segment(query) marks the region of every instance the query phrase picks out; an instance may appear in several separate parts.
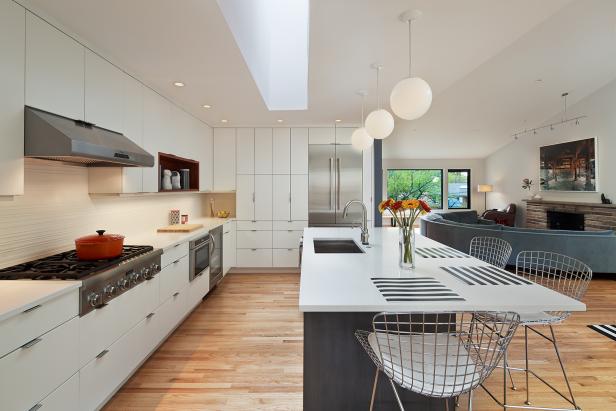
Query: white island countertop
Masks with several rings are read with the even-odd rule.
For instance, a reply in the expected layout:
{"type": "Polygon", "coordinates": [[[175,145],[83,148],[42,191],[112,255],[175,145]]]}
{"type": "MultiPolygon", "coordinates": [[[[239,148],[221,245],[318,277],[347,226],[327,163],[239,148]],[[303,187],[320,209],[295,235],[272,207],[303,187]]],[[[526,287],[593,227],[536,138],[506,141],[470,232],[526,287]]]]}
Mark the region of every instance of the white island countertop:
{"type": "MultiPolygon", "coordinates": [[[[586,311],[585,304],[536,284],[482,285],[470,285],[441,268],[451,266],[491,266],[472,257],[458,258],[426,258],[416,254],[416,268],[412,271],[400,270],[398,266],[398,228],[370,228],[370,246],[362,246],[360,240],[360,230],[351,228],[306,228],[304,233],[299,304],[300,312],[366,312],[397,311],[401,312],[422,311],[434,312],[453,311],[512,311],[520,313],[532,313],[546,311],[586,311]],[[426,278],[458,296],[454,298],[442,297],[438,300],[392,302],[386,300],[371,278],[401,279],[426,278]],[[366,253],[338,254],[315,253],[313,243],[314,239],[333,239],[352,238],[366,253]]],[[[442,244],[417,234],[416,247],[447,247],[442,244]]]]}

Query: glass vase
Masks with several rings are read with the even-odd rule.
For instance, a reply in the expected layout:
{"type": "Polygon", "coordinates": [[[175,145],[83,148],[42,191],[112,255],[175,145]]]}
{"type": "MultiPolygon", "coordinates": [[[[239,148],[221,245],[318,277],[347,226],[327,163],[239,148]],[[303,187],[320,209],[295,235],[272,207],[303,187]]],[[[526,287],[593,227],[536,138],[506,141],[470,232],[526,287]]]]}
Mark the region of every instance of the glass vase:
{"type": "Polygon", "coordinates": [[[404,270],[411,270],[415,268],[415,234],[412,226],[410,227],[399,227],[399,267],[404,270]]]}

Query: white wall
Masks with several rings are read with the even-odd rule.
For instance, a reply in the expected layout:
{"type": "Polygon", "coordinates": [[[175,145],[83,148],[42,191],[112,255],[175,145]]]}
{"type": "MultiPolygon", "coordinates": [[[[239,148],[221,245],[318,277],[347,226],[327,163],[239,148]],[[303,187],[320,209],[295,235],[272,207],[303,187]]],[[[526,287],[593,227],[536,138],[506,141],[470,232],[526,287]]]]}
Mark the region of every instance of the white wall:
{"type": "Polygon", "coordinates": [[[484,209],[484,199],[483,194],[476,192],[477,185],[484,183],[485,169],[485,164],[483,159],[462,159],[458,160],[454,159],[383,159],[383,191],[383,196],[386,197],[387,193],[387,169],[408,168],[443,169],[444,182],[443,187],[443,203],[444,209],[447,209],[447,181],[446,177],[447,169],[461,169],[466,168],[471,169],[471,209],[476,209],[480,214],[484,209]]]}
{"type": "MultiPolygon", "coordinates": [[[[488,208],[500,208],[510,203],[516,203],[519,209],[517,225],[524,225],[525,205],[522,200],[528,197],[528,193],[521,189],[521,180],[528,177],[537,183],[532,192],[538,192],[545,199],[569,201],[600,202],[600,194],[602,193],[616,201],[616,158],[616,117],[613,112],[616,105],[616,80],[599,90],[568,109],[567,118],[585,114],[589,117],[580,121],[580,125],[570,124],[558,126],[553,130],[548,129],[540,131],[536,135],[530,134],[523,136],[486,158],[486,175],[489,183],[494,185],[494,192],[488,195],[488,208]],[[542,192],[539,186],[539,146],[586,138],[598,137],[598,193],[542,192]]],[[[560,114],[545,123],[550,123],[562,119],[560,114]]]]}
{"type": "Polygon", "coordinates": [[[23,196],[5,197],[0,198],[0,268],[25,261],[74,248],[74,239],[84,235],[92,234],[97,229],[104,229],[111,233],[117,233],[129,236],[134,236],[148,231],[152,232],[158,227],[168,224],[168,213],[171,208],[179,208],[183,214],[189,214],[189,219],[202,216],[201,194],[185,194],[155,195],[120,197],[116,196],[92,197],[88,194],[88,169],[84,167],[66,165],[61,163],[42,160],[25,159],[25,192],[23,196]]]}

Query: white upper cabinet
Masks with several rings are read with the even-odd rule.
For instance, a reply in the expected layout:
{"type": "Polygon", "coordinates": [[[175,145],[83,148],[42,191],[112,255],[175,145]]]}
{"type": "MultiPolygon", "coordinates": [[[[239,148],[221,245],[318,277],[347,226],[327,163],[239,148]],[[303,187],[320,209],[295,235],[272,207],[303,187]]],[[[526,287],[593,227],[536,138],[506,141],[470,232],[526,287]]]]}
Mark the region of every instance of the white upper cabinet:
{"type": "Polygon", "coordinates": [[[290,128],[273,128],[272,146],[272,170],[273,174],[290,174],[291,163],[290,128]]]}
{"type": "Polygon", "coordinates": [[[244,175],[237,175],[236,209],[236,218],[239,220],[255,220],[255,182],[254,175],[242,174],[244,175]]]}
{"type": "Polygon", "coordinates": [[[214,146],[214,174],[213,191],[235,191],[236,187],[236,130],[232,128],[215,128],[213,132],[214,146]]]}
{"type": "Polygon", "coordinates": [[[255,174],[272,174],[272,135],[273,131],[272,128],[255,128],[255,143],[254,149],[255,155],[254,170],[255,174]]]}
{"type": "Polygon", "coordinates": [[[166,152],[169,145],[168,140],[171,138],[169,134],[170,105],[165,99],[155,92],[144,87],[143,106],[143,148],[155,157],[155,164],[153,168],[143,168],[143,192],[158,192],[159,182],[159,171],[158,152],[166,152]]]}
{"type": "Polygon", "coordinates": [[[309,128],[309,144],[336,144],[335,128],[331,127],[322,127],[318,128],[309,128]]]}
{"type": "MultiPolygon", "coordinates": [[[[143,110],[143,102],[144,86],[134,79],[126,74],[123,74],[124,96],[123,103],[123,124],[122,128],[125,136],[138,145],[143,147],[143,123],[144,119],[143,110]]],[[[123,170],[123,177],[122,192],[127,193],[135,193],[143,191],[143,174],[144,168],[138,167],[125,167],[123,170]]]]}
{"type": "Polygon", "coordinates": [[[0,140],[2,144],[0,151],[0,173],[3,177],[0,187],[0,195],[20,195],[24,193],[24,165],[23,161],[24,147],[24,101],[25,11],[22,7],[11,1],[1,0],[0,5],[0,64],[0,88],[2,94],[0,98],[0,140]]]}
{"type": "Polygon", "coordinates": [[[291,177],[288,175],[273,175],[273,182],[272,211],[273,215],[271,219],[281,221],[288,221],[292,218],[290,217],[291,197],[291,190],[290,186],[291,182],[291,177]]]}
{"type": "Polygon", "coordinates": [[[85,50],[85,121],[96,124],[97,126],[117,132],[124,133],[124,91],[125,83],[124,78],[125,74],[115,66],[89,50],[85,50]]]}
{"type": "Polygon", "coordinates": [[[195,159],[199,161],[199,191],[209,191],[213,190],[213,133],[212,128],[196,119],[192,119],[193,131],[192,133],[197,154],[195,159]]]}
{"type": "Polygon", "coordinates": [[[255,198],[254,207],[255,207],[254,216],[254,220],[272,220],[273,190],[272,183],[273,185],[272,175],[254,175],[255,198]]]}
{"type": "Polygon", "coordinates": [[[291,169],[291,174],[308,174],[308,153],[309,137],[308,128],[292,128],[291,131],[290,143],[291,149],[290,153],[291,157],[291,161],[290,165],[291,169]]]}
{"type": "Polygon", "coordinates": [[[84,120],[84,47],[69,37],[30,12],[26,12],[26,86],[25,101],[27,105],[74,119],[84,120]]]}
{"type": "Polygon", "coordinates": [[[252,128],[238,128],[236,132],[237,146],[237,168],[236,170],[237,174],[254,174],[255,170],[255,130],[252,128]]]}
{"type": "Polygon", "coordinates": [[[291,175],[291,220],[295,221],[298,220],[308,220],[308,175],[291,175]]]}
{"type": "Polygon", "coordinates": [[[353,131],[357,128],[340,127],[336,127],[335,132],[336,144],[350,144],[352,143],[352,139],[351,139],[353,131]]]}

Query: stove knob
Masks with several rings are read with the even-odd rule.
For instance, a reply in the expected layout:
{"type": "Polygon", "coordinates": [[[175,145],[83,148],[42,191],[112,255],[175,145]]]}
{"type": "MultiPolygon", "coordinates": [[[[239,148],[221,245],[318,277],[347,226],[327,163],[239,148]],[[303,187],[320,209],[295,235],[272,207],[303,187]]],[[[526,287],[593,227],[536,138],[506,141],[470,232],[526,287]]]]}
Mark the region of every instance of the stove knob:
{"type": "Polygon", "coordinates": [[[133,282],[136,283],[142,280],[142,274],[140,272],[136,272],[134,273],[133,274],[133,282]]]}
{"type": "Polygon", "coordinates": [[[94,307],[98,306],[101,302],[101,298],[100,294],[93,292],[89,294],[87,298],[89,304],[93,307],[94,307]]]}
{"type": "Polygon", "coordinates": [[[146,279],[150,279],[152,277],[150,271],[150,270],[151,269],[143,267],[141,271],[142,278],[148,280],[146,279]]]}
{"type": "Polygon", "coordinates": [[[118,286],[121,290],[125,290],[129,288],[129,279],[125,277],[118,280],[118,286]]]}
{"type": "Polygon", "coordinates": [[[153,263],[150,267],[150,272],[151,270],[152,274],[156,274],[156,273],[160,272],[160,265],[155,263],[153,263]]]}
{"type": "Polygon", "coordinates": [[[115,294],[116,290],[115,286],[114,286],[110,284],[105,287],[104,287],[103,291],[107,297],[111,297],[115,294]]]}

